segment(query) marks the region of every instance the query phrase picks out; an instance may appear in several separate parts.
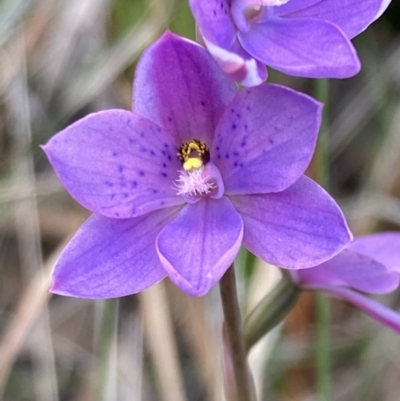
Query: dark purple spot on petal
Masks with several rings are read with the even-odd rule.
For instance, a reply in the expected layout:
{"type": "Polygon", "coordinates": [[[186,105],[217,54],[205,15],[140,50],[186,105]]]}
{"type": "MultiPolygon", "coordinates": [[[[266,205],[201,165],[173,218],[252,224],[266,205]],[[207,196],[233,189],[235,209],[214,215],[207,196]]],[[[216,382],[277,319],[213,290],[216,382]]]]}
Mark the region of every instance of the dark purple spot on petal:
{"type": "Polygon", "coordinates": [[[248,129],[248,125],[246,123],[244,126],[245,131],[249,130],[248,129]]]}
{"type": "Polygon", "coordinates": [[[233,129],[231,130],[236,130],[237,127],[235,123],[233,123],[231,128],[233,129]]]}
{"type": "Polygon", "coordinates": [[[118,153],[114,151],[112,154],[113,157],[114,155],[114,157],[118,155],[118,153]]]}
{"type": "Polygon", "coordinates": [[[154,157],[156,154],[152,149],[150,152],[150,155],[154,157]]]}
{"type": "Polygon", "coordinates": [[[144,176],[145,174],[145,172],[143,170],[139,170],[139,174],[140,176],[144,176]]]}
{"type": "Polygon", "coordinates": [[[109,187],[113,187],[114,184],[113,183],[109,181],[106,181],[104,182],[106,186],[107,185],[109,187]]]}
{"type": "Polygon", "coordinates": [[[120,215],[119,212],[116,212],[115,215],[117,217],[121,216],[120,215]]]}
{"type": "Polygon", "coordinates": [[[121,174],[123,172],[124,168],[124,166],[123,165],[119,165],[118,168],[118,170],[121,174]]]}
{"type": "Polygon", "coordinates": [[[125,199],[128,198],[129,194],[128,193],[124,193],[123,195],[125,199]]]}
{"type": "Polygon", "coordinates": [[[160,172],[160,174],[161,176],[166,178],[167,176],[168,175],[164,172],[160,172]]]}
{"type": "Polygon", "coordinates": [[[241,142],[241,147],[245,147],[247,143],[244,141],[241,142]]]}
{"type": "Polygon", "coordinates": [[[203,99],[201,102],[202,107],[203,106],[204,107],[206,103],[205,102],[203,99]]]}
{"type": "Polygon", "coordinates": [[[112,193],[110,197],[112,201],[114,199],[116,194],[114,192],[113,195],[112,193]]]}
{"type": "Polygon", "coordinates": [[[238,167],[239,164],[236,160],[233,165],[235,166],[233,167],[238,167]]]}
{"type": "Polygon", "coordinates": [[[160,204],[161,206],[165,205],[165,201],[161,201],[160,204]]]}
{"type": "Polygon", "coordinates": [[[225,155],[226,160],[227,159],[231,158],[230,157],[230,156],[227,152],[225,155]]]}
{"type": "Polygon", "coordinates": [[[141,138],[144,138],[145,137],[145,133],[143,132],[140,133],[141,138]]]}
{"type": "Polygon", "coordinates": [[[169,116],[168,119],[169,122],[172,122],[172,117],[169,116]]]}
{"type": "Polygon", "coordinates": [[[163,163],[162,165],[165,169],[167,167],[166,163],[163,163]]]}
{"type": "Polygon", "coordinates": [[[131,186],[132,188],[136,188],[137,186],[137,182],[136,181],[132,181],[131,186]]]}
{"type": "Polygon", "coordinates": [[[157,194],[159,191],[156,189],[154,189],[152,190],[153,194],[157,194]]]}
{"type": "Polygon", "coordinates": [[[269,138],[270,145],[271,144],[275,143],[274,142],[272,138],[269,138]]]}

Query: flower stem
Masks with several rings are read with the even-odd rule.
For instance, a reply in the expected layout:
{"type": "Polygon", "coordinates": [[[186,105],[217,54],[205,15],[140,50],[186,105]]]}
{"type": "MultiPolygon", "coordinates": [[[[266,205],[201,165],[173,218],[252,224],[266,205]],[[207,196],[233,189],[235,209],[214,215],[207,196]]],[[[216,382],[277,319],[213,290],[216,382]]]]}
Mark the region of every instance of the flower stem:
{"type": "MultiPolygon", "coordinates": [[[[317,294],[316,300],[317,322],[317,382],[319,397],[320,401],[331,401],[331,380],[330,376],[331,372],[330,349],[330,300],[324,294],[317,294]]],[[[327,107],[329,92],[329,84],[328,80],[321,80],[316,80],[315,94],[318,100],[325,104],[321,129],[317,145],[315,158],[316,166],[316,178],[319,184],[328,190],[329,185],[329,155],[327,107]]]]}
{"type": "Polygon", "coordinates": [[[329,298],[322,294],[316,294],[317,302],[317,333],[318,337],[317,342],[317,380],[319,397],[320,401],[331,401],[331,387],[330,372],[331,368],[330,353],[330,302],[329,298]]]}
{"type": "Polygon", "coordinates": [[[113,358],[113,343],[115,339],[118,315],[118,300],[114,299],[108,299],[103,301],[103,307],[101,313],[100,332],[96,342],[99,349],[98,379],[97,384],[97,399],[102,401],[109,400],[113,400],[116,394],[112,394],[115,387],[115,381],[113,375],[115,368],[113,358]]]}
{"type": "Polygon", "coordinates": [[[329,144],[328,115],[327,108],[328,110],[329,87],[329,80],[318,79],[320,80],[316,80],[315,95],[318,100],[324,103],[324,109],[320,132],[315,153],[316,180],[322,186],[326,189],[329,187],[329,144]]]}
{"type": "Polygon", "coordinates": [[[246,318],[244,324],[244,332],[246,349],[248,353],[253,345],[254,345],[264,336],[278,324],[281,323],[297,302],[300,296],[300,290],[294,285],[292,281],[283,277],[280,282],[268,295],[264,297],[246,318]]]}
{"type": "Polygon", "coordinates": [[[236,385],[237,401],[256,401],[255,392],[248,365],[246,358],[246,353],[242,327],[242,323],[237,293],[235,273],[233,264],[226,272],[220,281],[220,291],[225,321],[225,331],[233,367],[235,381],[236,385]]]}

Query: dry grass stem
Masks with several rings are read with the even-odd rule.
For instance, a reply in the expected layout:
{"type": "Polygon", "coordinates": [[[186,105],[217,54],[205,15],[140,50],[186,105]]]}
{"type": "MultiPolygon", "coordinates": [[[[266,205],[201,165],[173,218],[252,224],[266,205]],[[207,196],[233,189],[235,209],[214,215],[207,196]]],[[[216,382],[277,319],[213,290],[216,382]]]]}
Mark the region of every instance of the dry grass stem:
{"type": "Polygon", "coordinates": [[[207,400],[212,401],[221,401],[224,399],[223,388],[223,365],[221,360],[222,356],[219,338],[222,331],[222,310],[221,313],[221,318],[216,325],[212,325],[212,318],[216,313],[216,305],[213,304],[211,309],[210,302],[203,298],[189,298],[183,293],[172,286],[171,285],[167,294],[171,294],[173,313],[176,320],[182,328],[185,334],[185,339],[193,352],[203,380],[207,395],[207,400]]]}
{"type": "Polygon", "coordinates": [[[145,340],[154,364],[154,368],[159,384],[160,396],[163,401],[186,401],[186,399],[179,361],[177,346],[173,330],[173,326],[163,281],[139,294],[141,310],[144,324],[145,340]]]}
{"type": "Polygon", "coordinates": [[[354,213],[352,217],[354,224],[353,226],[356,233],[362,233],[369,232],[373,230],[378,221],[376,216],[370,216],[366,219],[361,217],[365,214],[365,205],[371,197],[368,196],[372,193],[381,194],[390,194],[399,177],[400,165],[400,103],[396,110],[388,133],[385,137],[380,149],[377,153],[371,165],[371,171],[363,189],[360,194],[358,204],[354,209],[354,213]]]}
{"type": "Polygon", "coordinates": [[[54,265],[61,251],[66,246],[63,242],[53,253],[47,261],[43,269],[37,271],[35,276],[31,281],[20,299],[12,318],[8,324],[3,336],[0,341],[0,394],[4,391],[4,387],[11,369],[22,346],[31,329],[36,322],[51,296],[49,290],[51,283],[51,278],[54,265]]]}

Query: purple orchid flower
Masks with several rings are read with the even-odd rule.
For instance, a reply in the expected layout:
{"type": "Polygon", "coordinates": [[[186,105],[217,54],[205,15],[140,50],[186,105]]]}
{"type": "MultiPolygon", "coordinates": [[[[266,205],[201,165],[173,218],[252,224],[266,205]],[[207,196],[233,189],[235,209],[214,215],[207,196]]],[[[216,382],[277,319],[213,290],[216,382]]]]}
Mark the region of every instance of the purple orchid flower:
{"type": "Polygon", "coordinates": [[[370,315],[377,320],[400,333],[400,314],[369,298],[359,292],[374,293],[388,293],[398,289],[400,281],[400,233],[387,232],[358,238],[349,244],[347,248],[330,260],[312,268],[290,272],[291,275],[300,288],[307,290],[313,290],[325,292],[335,297],[343,299],[351,303],[370,315]]]}
{"type": "Polygon", "coordinates": [[[52,291],[59,294],[89,298],[111,298],[139,292],[167,276],[186,293],[195,296],[203,295],[217,282],[232,263],[242,243],[250,250],[264,260],[291,269],[303,268],[321,263],[339,252],[350,240],[350,234],[341,211],[331,197],[312,180],[302,175],[312,156],[320,123],[322,105],[309,97],[281,86],[265,84],[257,88],[238,91],[233,80],[223,73],[208,52],[200,46],[168,32],[144,53],[137,67],[133,91],[133,111],[111,110],[91,114],[68,127],[50,140],[44,149],[60,180],[75,199],[94,213],[79,230],[61,255],[55,268],[52,291]]]}
{"type": "Polygon", "coordinates": [[[382,14],[389,4],[391,0],[190,0],[190,5],[201,35],[207,47],[223,70],[244,86],[257,86],[267,78],[266,65],[290,75],[314,78],[346,78],[357,74],[360,69],[360,62],[350,40],[363,31],[382,14]]]}

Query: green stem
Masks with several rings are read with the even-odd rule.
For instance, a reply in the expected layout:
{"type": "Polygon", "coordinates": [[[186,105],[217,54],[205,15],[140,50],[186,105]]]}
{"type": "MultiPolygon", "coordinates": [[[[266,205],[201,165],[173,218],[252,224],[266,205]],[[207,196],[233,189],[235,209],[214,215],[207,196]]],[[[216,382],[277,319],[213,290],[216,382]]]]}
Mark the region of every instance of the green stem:
{"type": "Polygon", "coordinates": [[[116,327],[116,321],[118,309],[118,301],[114,299],[109,299],[104,301],[101,319],[100,335],[98,341],[99,353],[100,353],[99,357],[97,391],[97,399],[103,401],[109,399],[107,392],[109,383],[110,361],[110,354],[113,337],[113,333],[116,327]]]}
{"type": "Polygon", "coordinates": [[[234,266],[232,265],[226,272],[219,282],[222,305],[225,319],[225,332],[232,362],[236,387],[237,401],[255,401],[255,392],[247,362],[245,346],[242,329],[242,323],[237,293],[234,266]]]}
{"type": "MultiPolygon", "coordinates": [[[[330,348],[330,299],[319,293],[316,298],[317,310],[317,382],[319,397],[320,401],[331,401],[331,371],[330,348]]],[[[329,186],[329,154],[328,149],[329,145],[328,140],[328,123],[327,114],[329,91],[328,80],[316,80],[315,94],[318,100],[325,104],[321,129],[317,145],[315,158],[316,172],[316,178],[320,185],[327,189],[329,186]]]]}
{"type": "Polygon", "coordinates": [[[316,80],[315,95],[318,100],[324,103],[324,109],[320,132],[315,153],[316,177],[317,182],[326,189],[329,187],[329,145],[328,114],[329,84],[329,80],[316,80]]]}
{"type": "Polygon", "coordinates": [[[248,353],[252,346],[256,344],[259,340],[277,325],[282,322],[287,315],[293,308],[297,302],[300,296],[300,290],[294,285],[292,281],[283,277],[278,285],[265,297],[261,301],[254,309],[245,320],[244,327],[246,349],[248,353]]]}
{"type": "Polygon", "coordinates": [[[319,397],[320,401],[331,401],[331,380],[330,375],[331,371],[330,350],[330,299],[322,294],[316,294],[317,308],[317,336],[318,334],[317,343],[317,380],[319,397]]]}

